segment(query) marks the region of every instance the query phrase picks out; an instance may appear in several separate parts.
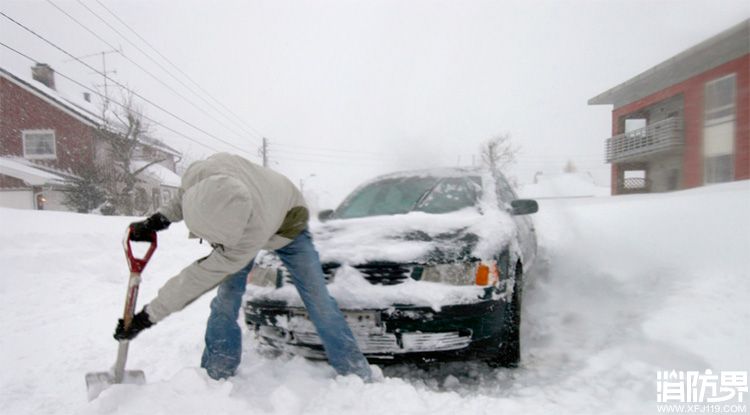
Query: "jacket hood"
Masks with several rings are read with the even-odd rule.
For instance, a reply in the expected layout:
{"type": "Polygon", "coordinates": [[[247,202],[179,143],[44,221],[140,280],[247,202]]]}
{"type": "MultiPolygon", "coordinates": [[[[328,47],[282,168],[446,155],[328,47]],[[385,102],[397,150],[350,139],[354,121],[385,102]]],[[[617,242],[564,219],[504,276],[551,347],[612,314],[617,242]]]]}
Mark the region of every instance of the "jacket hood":
{"type": "Polygon", "coordinates": [[[250,218],[252,211],[252,201],[247,187],[239,180],[226,175],[219,174],[207,177],[185,190],[182,201],[184,220],[189,230],[195,235],[212,243],[230,246],[237,244],[241,238],[250,218]]]}

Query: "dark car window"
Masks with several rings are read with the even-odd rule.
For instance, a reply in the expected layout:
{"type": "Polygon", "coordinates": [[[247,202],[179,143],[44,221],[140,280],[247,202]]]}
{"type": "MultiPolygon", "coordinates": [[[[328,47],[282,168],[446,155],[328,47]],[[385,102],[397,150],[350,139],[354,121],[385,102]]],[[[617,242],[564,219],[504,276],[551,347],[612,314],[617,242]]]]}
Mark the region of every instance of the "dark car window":
{"type": "Polygon", "coordinates": [[[349,196],[337,210],[334,216],[343,219],[369,216],[401,214],[410,212],[424,195],[437,184],[438,179],[429,177],[408,177],[382,180],[368,185],[349,196]]]}
{"type": "Polygon", "coordinates": [[[478,199],[481,192],[481,181],[479,177],[436,178],[432,177],[406,177],[382,180],[368,185],[349,196],[337,210],[334,217],[344,219],[371,216],[401,214],[416,211],[439,214],[455,211],[467,207],[476,205],[478,199]]]}
{"type": "Polygon", "coordinates": [[[455,211],[467,207],[476,205],[478,199],[481,192],[480,178],[476,177],[470,178],[446,178],[440,181],[420,203],[414,210],[430,213],[440,214],[455,211]]]}

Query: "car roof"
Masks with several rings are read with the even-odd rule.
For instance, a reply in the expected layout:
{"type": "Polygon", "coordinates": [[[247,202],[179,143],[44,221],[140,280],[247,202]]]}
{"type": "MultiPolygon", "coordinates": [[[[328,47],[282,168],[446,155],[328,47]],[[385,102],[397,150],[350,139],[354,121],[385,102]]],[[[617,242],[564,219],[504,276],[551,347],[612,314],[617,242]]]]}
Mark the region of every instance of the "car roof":
{"type": "Polygon", "coordinates": [[[391,173],[379,176],[367,181],[367,183],[371,183],[387,179],[414,177],[425,177],[444,178],[459,177],[476,176],[482,174],[483,169],[478,167],[469,167],[465,168],[457,167],[444,167],[442,168],[437,168],[413,170],[403,171],[391,173]]]}

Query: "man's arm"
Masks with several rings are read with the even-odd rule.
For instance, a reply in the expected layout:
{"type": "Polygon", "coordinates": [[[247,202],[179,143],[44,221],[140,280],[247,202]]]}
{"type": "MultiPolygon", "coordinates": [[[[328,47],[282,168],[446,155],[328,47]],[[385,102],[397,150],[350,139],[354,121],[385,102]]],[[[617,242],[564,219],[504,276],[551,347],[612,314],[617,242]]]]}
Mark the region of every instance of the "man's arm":
{"type": "Polygon", "coordinates": [[[210,255],[193,263],[184,269],[176,276],[172,278],[160,289],[156,298],[145,307],[150,319],[154,324],[170,314],[182,309],[206,292],[212,289],[222,282],[226,277],[238,271],[247,265],[255,256],[260,249],[259,246],[248,249],[226,248],[219,247],[214,249],[210,255]]]}

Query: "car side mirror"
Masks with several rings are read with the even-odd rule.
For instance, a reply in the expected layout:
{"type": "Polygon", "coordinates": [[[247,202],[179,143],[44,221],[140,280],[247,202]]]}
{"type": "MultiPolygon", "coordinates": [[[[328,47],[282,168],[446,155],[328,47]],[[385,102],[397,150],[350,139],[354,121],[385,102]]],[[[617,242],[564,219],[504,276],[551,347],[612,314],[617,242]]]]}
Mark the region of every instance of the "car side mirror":
{"type": "Polygon", "coordinates": [[[333,216],[334,210],[330,209],[325,209],[327,210],[320,211],[318,215],[318,219],[322,222],[324,222],[328,220],[333,216]]]}
{"type": "Polygon", "coordinates": [[[518,199],[511,202],[512,211],[511,212],[512,215],[523,215],[536,213],[538,210],[538,204],[535,200],[529,199],[518,199]]]}

